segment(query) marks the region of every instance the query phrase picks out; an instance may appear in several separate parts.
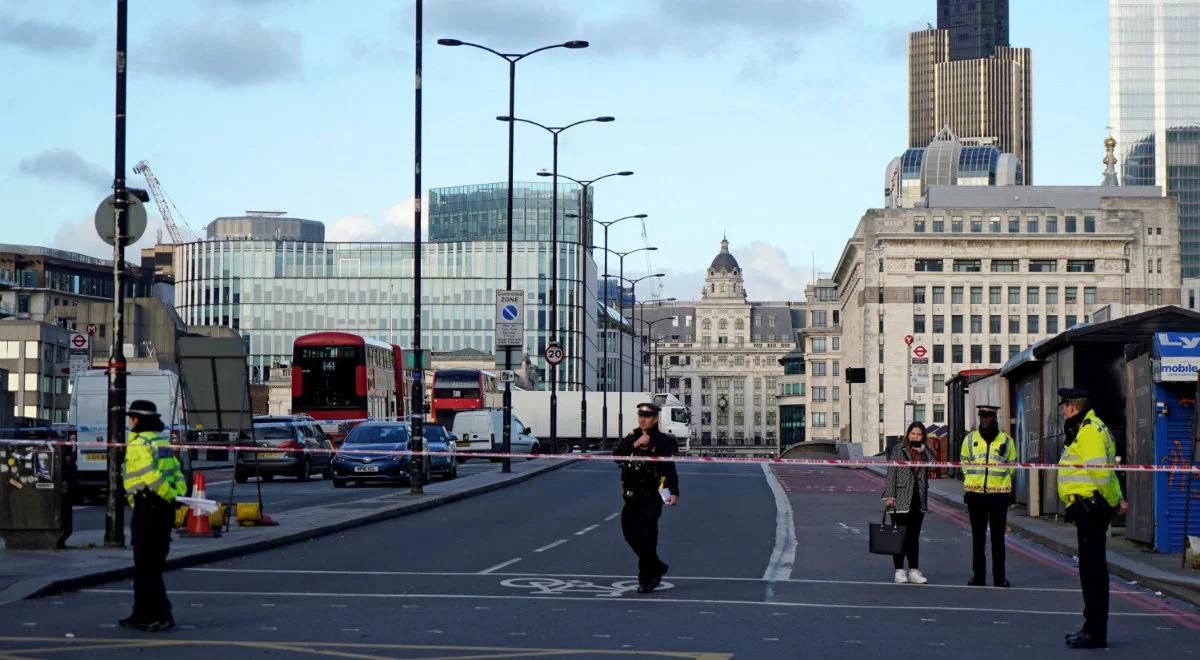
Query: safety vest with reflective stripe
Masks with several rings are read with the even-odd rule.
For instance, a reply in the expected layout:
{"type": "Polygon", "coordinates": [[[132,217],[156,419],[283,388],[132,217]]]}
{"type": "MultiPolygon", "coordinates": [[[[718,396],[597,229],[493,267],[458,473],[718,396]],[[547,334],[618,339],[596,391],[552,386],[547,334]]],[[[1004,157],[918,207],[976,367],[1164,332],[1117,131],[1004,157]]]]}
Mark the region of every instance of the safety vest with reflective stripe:
{"type": "Polygon", "coordinates": [[[1007,434],[1000,432],[990,443],[976,430],[967,436],[963,443],[960,454],[960,461],[964,475],[964,488],[965,492],[990,493],[1011,493],[1012,489],[1013,464],[1017,459],[1016,446],[1007,434]]]}
{"type": "Polygon", "coordinates": [[[186,481],[179,462],[175,456],[168,440],[163,438],[156,432],[129,433],[126,447],[124,469],[124,486],[130,506],[134,505],[134,495],[146,489],[169,502],[186,493],[186,481]]]}
{"type": "MultiPolygon", "coordinates": [[[[1065,445],[1059,465],[1107,466],[1114,465],[1116,460],[1114,439],[1106,426],[1093,412],[1089,410],[1081,424],[1074,441],[1065,445]]],[[[1066,504],[1071,504],[1074,496],[1090,497],[1098,491],[1110,506],[1116,507],[1123,497],[1115,469],[1085,467],[1081,468],[1063,468],[1058,471],[1057,488],[1060,499],[1066,504]]]]}

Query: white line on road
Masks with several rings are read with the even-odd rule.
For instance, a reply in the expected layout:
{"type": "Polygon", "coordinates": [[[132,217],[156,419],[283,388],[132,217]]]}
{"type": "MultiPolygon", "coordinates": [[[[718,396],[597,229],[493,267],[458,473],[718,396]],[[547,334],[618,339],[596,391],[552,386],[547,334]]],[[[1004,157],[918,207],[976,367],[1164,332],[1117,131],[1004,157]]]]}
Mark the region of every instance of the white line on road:
{"type": "MultiPolygon", "coordinates": [[[[1078,617],[1078,610],[1064,611],[917,605],[885,605],[874,603],[857,604],[735,600],[714,599],[650,598],[638,600],[641,605],[668,604],[753,606],[776,608],[792,607],[797,608],[858,610],[934,611],[977,613],[1010,614],[1019,616],[1034,615],[1052,615],[1078,617]]],[[[461,594],[430,594],[315,592],[280,592],[172,590],[174,594],[224,597],[237,596],[316,598],[325,599],[333,598],[392,599],[430,599],[434,600],[447,599],[564,601],[621,603],[624,599],[564,596],[461,594]]],[[[1181,614],[1170,612],[1153,612],[1147,613],[1118,612],[1110,613],[1110,617],[1151,618],[1176,619],[1181,614]]],[[[105,589],[87,589],[83,593],[115,595],[131,595],[133,590],[105,589]]]]}
{"type": "Polygon", "coordinates": [[[776,529],[774,549],[763,577],[767,582],[789,581],[795,560],[796,546],[793,514],[789,499],[770,466],[764,463],[761,467],[775,500],[776,510],[776,529]]]}
{"type": "Polygon", "coordinates": [[[540,553],[566,543],[568,539],[560,539],[547,545],[540,548],[534,550],[533,552],[540,553]]]}
{"type": "Polygon", "coordinates": [[[483,575],[488,574],[516,563],[522,560],[519,556],[518,558],[514,558],[491,567],[479,572],[478,575],[483,575]]]}
{"type": "Polygon", "coordinates": [[[594,524],[574,533],[577,536],[581,536],[595,529],[600,525],[594,524]]]}
{"type": "Polygon", "coordinates": [[[604,518],[604,521],[608,522],[613,520],[620,516],[621,514],[620,512],[616,512],[604,518]]]}

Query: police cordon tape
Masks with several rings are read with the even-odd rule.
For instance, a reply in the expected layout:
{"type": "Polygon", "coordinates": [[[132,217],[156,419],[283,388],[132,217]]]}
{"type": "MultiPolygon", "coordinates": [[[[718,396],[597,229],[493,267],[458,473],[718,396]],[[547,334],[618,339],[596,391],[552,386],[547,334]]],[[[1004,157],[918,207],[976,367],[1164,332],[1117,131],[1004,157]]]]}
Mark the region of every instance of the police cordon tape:
{"type": "MultiPolygon", "coordinates": [[[[252,454],[303,453],[330,453],[336,455],[401,456],[410,457],[416,455],[436,457],[489,458],[572,460],[619,462],[631,461],[666,462],[685,464],[763,464],[787,466],[832,467],[908,467],[947,468],[978,467],[979,464],[944,461],[919,462],[857,459],[821,459],[799,458],[721,457],[678,455],[669,457],[578,453],[548,454],[508,453],[492,451],[486,452],[470,450],[444,452],[376,449],[347,449],[345,445],[337,449],[218,444],[188,444],[163,445],[176,449],[185,450],[218,450],[252,454]]],[[[1200,475],[1200,464],[1190,466],[1183,458],[1181,464],[1159,465],[1115,464],[1068,464],[1032,462],[992,463],[995,469],[1031,469],[1048,470],[1071,469],[1107,469],[1124,472],[1184,474],[1200,475]]],[[[23,439],[0,439],[0,445],[27,446],[36,445],[76,446],[82,449],[106,450],[111,446],[124,447],[125,443],[23,439]]]]}

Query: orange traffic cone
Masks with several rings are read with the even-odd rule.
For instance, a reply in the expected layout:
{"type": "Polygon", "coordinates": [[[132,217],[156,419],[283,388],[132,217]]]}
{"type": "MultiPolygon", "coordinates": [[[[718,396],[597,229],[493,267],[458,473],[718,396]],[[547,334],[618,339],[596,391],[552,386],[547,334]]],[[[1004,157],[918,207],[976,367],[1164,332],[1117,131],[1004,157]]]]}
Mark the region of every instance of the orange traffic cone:
{"type": "MultiPolygon", "coordinates": [[[[192,507],[189,512],[187,522],[186,535],[192,537],[214,536],[208,515],[203,513],[196,507],[192,507]]],[[[192,497],[198,499],[206,499],[204,474],[197,471],[194,481],[192,497]]]]}

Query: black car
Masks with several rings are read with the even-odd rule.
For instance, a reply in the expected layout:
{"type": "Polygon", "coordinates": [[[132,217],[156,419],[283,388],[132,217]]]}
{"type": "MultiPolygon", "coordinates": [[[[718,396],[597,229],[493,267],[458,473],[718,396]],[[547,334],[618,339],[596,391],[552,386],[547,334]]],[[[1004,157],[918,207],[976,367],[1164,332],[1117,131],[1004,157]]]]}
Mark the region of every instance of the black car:
{"type": "Polygon", "coordinates": [[[238,452],[234,478],[239,483],[245,483],[250,477],[258,476],[264,481],[270,481],[276,476],[293,476],[302,481],[307,481],[316,473],[330,479],[332,470],[332,444],[315,420],[306,416],[260,416],[253,419],[253,439],[248,444],[261,450],[238,452]]]}
{"type": "MultiPolygon", "coordinates": [[[[397,483],[409,483],[410,458],[407,454],[411,437],[411,426],[406,422],[366,422],[357,426],[349,433],[333,461],[332,478],[335,487],[343,487],[350,481],[360,484],[373,481],[397,483]]],[[[433,474],[452,479],[456,474],[456,466],[443,428],[427,428],[423,433],[429,451],[446,453],[448,459],[439,461],[437,456],[430,458],[423,479],[427,482],[433,474]]]]}

